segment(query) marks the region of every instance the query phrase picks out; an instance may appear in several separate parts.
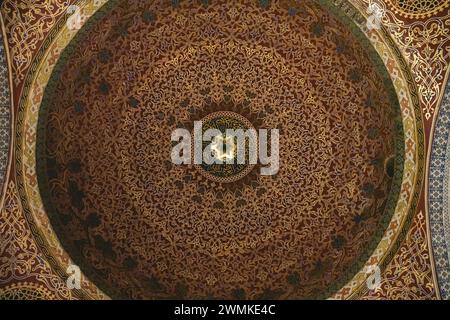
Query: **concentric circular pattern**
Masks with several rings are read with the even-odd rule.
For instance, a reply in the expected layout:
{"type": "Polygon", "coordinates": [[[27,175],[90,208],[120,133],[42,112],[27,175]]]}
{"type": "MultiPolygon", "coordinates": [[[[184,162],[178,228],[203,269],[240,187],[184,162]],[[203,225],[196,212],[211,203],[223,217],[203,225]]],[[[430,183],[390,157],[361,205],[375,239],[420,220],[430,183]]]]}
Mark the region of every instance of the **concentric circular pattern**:
{"type": "Polygon", "coordinates": [[[450,1],[446,0],[387,0],[388,5],[391,6],[394,11],[400,15],[411,18],[421,18],[430,17],[446,9],[450,6],[450,1]]]}
{"type": "Polygon", "coordinates": [[[0,288],[0,300],[55,300],[56,298],[50,290],[45,287],[41,285],[36,283],[23,282],[21,283],[16,283],[0,288]]]}
{"type": "Polygon", "coordinates": [[[375,248],[391,217],[397,200],[403,168],[403,137],[396,98],[381,63],[353,25],[312,1],[303,1],[292,10],[283,2],[272,2],[189,1],[152,3],[134,0],[108,2],[80,32],[64,52],[47,87],[39,118],[37,161],[40,191],[47,212],[62,244],[87,276],[112,297],[153,298],[292,298],[323,297],[337,289],[355,274],[375,248]],[[219,117],[206,118],[216,112],[236,115],[227,119],[253,127],[280,130],[280,170],[275,176],[260,176],[258,165],[234,183],[216,181],[205,176],[196,165],[175,165],[171,163],[171,132],[177,128],[192,128],[194,120],[208,119],[210,125],[217,126],[219,117]]]}
{"type": "MultiPolygon", "coordinates": [[[[210,140],[212,141],[204,141],[202,147],[202,154],[211,143],[213,157],[222,161],[224,163],[216,163],[208,164],[204,161],[198,166],[205,176],[215,181],[224,183],[233,182],[242,178],[248,174],[253,169],[254,165],[249,159],[250,149],[250,140],[246,136],[241,147],[245,156],[244,163],[238,163],[238,137],[227,136],[227,130],[243,130],[241,131],[253,130],[248,133],[257,139],[256,131],[252,124],[244,117],[236,113],[228,111],[218,111],[210,114],[202,120],[202,133],[205,134],[210,129],[215,129],[221,132],[220,141],[210,140]],[[232,161],[233,163],[228,164],[227,161],[232,161]],[[230,150],[227,153],[226,147],[230,150]]],[[[256,145],[254,150],[257,154],[258,149],[256,145]]],[[[196,138],[194,135],[191,140],[194,142],[196,138]]]]}

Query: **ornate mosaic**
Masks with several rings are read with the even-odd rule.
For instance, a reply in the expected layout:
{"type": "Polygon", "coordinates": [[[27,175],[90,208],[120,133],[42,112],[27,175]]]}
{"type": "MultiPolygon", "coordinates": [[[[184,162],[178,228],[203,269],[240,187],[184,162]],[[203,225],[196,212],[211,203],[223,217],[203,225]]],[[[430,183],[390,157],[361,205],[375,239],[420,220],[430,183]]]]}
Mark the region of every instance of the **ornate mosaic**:
{"type": "MultiPolygon", "coordinates": [[[[252,141],[249,139],[257,139],[257,132],[253,125],[243,116],[237,113],[226,111],[218,111],[210,114],[201,120],[202,126],[202,133],[205,134],[207,130],[214,129],[218,130],[222,134],[212,140],[211,149],[211,153],[212,157],[222,162],[209,164],[204,161],[199,167],[202,172],[209,178],[220,183],[233,182],[239,180],[248,174],[253,168],[255,163],[252,164],[250,160],[250,143],[257,140],[252,141]],[[238,149],[239,142],[237,137],[227,135],[227,130],[242,130],[242,132],[246,132],[251,129],[249,137],[244,137],[242,145],[244,156],[242,163],[238,163],[237,159],[239,150],[238,149]],[[227,161],[234,163],[227,164],[227,161]]],[[[201,151],[204,152],[210,143],[203,142],[201,151]]]]}
{"type": "Polygon", "coordinates": [[[445,10],[449,7],[449,2],[440,0],[387,0],[387,3],[393,8],[395,12],[403,16],[411,18],[417,18],[430,17],[433,15],[445,10]]]}
{"type": "Polygon", "coordinates": [[[10,124],[11,97],[10,90],[10,75],[8,65],[8,57],[5,45],[3,31],[3,23],[0,17],[0,90],[0,189],[2,191],[5,181],[9,156],[10,134],[11,129],[10,124]]]}
{"type": "MultiPolygon", "coordinates": [[[[305,3],[294,17],[284,7],[261,8],[254,4],[234,6],[217,1],[210,5],[146,6],[138,1],[110,3],[92,18],[90,28],[109,28],[110,32],[100,34],[82,30],[66,49],[49,82],[40,113],[37,156],[38,176],[44,204],[60,240],[85,273],[113,297],[153,298],[258,297],[303,298],[322,297],[352,276],[347,270],[358,270],[371,252],[390,220],[399,194],[404,155],[402,126],[394,122],[400,111],[393,89],[373,52],[367,52],[357,35],[352,35],[338,19],[313,3],[305,3]],[[260,118],[262,127],[281,129],[280,171],[275,177],[258,177],[254,183],[228,193],[223,186],[205,188],[196,181],[204,178],[194,169],[170,165],[167,160],[171,145],[166,137],[190,116],[189,109],[202,109],[207,103],[225,101],[245,105],[260,118]],[[256,35],[254,30],[276,28],[286,28],[285,38],[274,37],[267,32],[256,35]],[[178,36],[161,38],[154,34],[162,29],[178,36]],[[277,25],[263,17],[266,11],[279,18],[277,25]],[[320,48],[323,69],[319,69],[314,54],[320,48]],[[230,12],[234,19],[224,20],[222,12],[230,12]],[[128,19],[139,12],[144,12],[139,19],[128,19]],[[182,18],[173,24],[173,12],[182,18]],[[313,76],[304,70],[317,70],[313,76]],[[314,19],[304,16],[312,11],[314,19]]],[[[244,121],[235,116],[213,114],[204,120],[204,127],[234,128],[244,121]]],[[[202,165],[202,169],[217,177],[239,174],[244,169],[223,167],[219,169],[202,165]]]]}
{"type": "Polygon", "coordinates": [[[44,286],[34,283],[21,283],[17,284],[13,284],[9,286],[0,289],[0,300],[52,300],[56,299],[52,292],[44,286]]]}
{"type": "MultiPolygon", "coordinates": [[[[447,182],[446,96],[441,98],[450,58],[445,49],[450,39],[448,19],[449,1],[308,0],[190,1],[54,0],[35,2],[5,0],[0,7],[5,23],[5,66],[12,72],[13,95],[4,110],[14,122],[14,155],[9,155],[9,135],[1,155],[5,159],[3,200],[0,215],[0,299],[96,299],[115,298],[160,299],[177,298],[274,299],[329,298],[336,299],[448,299],[447,182]],[[177,128],[193,129],[194,121],[201,121],[205,129],[278,129],[280,133],[280,169],[275,176],[261,176],[262,163],[235,165],[174,165],[170,160],[172,131],[177,128]],[[81,267],[81,288],[71,290],[67,285],[73,265],[81,267]],[[381,28],[368,28],[374,1],[382,9],[381,28]],[[368,283],[376,267],[380,270],[380,284],[373,288],[368,283]]],[[[216,150],[216,157],[236,157],[236,140],[222,140],[232,147],[228,152],[216,150]]]]}
{"type": "Polygon", "coordinates": [[[429,185],[429,197],[430,219],[433,250],[440,291],[443,298],[450,299],[450,218],[449,204],[450,160],[449,128],[450,130],[450,82],[449,82],[442,101],[434,130],[434,134],[431,157],[429,185]]]}

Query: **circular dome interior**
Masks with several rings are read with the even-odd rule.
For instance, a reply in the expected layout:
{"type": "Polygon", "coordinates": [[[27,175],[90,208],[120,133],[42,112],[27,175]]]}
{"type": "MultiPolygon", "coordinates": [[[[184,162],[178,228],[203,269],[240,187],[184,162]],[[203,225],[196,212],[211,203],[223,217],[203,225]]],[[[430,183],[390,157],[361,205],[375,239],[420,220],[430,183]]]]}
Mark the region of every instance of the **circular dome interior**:
{"type": "Polygon", "coordinates": [[[78,33],[62,54],[47,87],[39,116],[37,159],[39,186],[43,202],[57,236],[70,256],[93,282],[111,297],[159,299],[175,298],[270,299],[326,298],[352,278],[372,253],[386,229],[397,201],[403,169],[404,140],[397,97],[383,64],[365,37],[349,19],[328,7],[325,2],[303,1],[292,8],[287,1],[273,1],[269,7],[264,1],[215,1],[178,2],[110,1],[99,10],[78,33]],[[224,119],[233,127],[242,123],[246,128],[279,130],[279,171],[273,176],[260,175],[261,164],[226,170],[195,165],[176,165],[171,162],[171,133],[178,128],[192,129],[195,121],[224,119]]]}

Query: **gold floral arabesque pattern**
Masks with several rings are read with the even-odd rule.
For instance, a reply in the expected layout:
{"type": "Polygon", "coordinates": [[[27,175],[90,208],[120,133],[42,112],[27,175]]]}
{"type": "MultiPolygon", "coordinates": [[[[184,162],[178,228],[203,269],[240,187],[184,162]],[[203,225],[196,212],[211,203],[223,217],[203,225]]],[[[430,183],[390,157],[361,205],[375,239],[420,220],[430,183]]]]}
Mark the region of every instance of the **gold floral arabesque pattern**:
{"type": "Polygon", "coordinates": [[[381,276],[381,285],[377,289],[365,292],[361,299],[374,300],[372,299],[407,300],[423,300],[436,299],[436,289],[434,285],[432,272],[430,268],[430,251],[427,242],[427,232],[426,221],[423,212],[420,211],[409,231],[405,241],[400,248],[397,254],[381,276]]]}
{"type": "MultiPolygon", "coordinates": [[[[450,16],[447,12],[438,17],[431,17],[427,19],[419,20],[404,21],[386,6],[385,2],[370,0],[352,0],[351,2],[357,6],[364,15],[368,16],[367,9],[368,5],[375,3],[379,5],[383,13],[382,24],[388,31],[402,52],[409,64],[414,76],[414,80],[418,87],[420,100],[425,120],[430,123],[433,121],[436,107],[439,99],[446,72],[450,64],[450,50],[447,49],[450,45],[450,16]]],[[[448,1],[445,2],[448,7],[448,1]]]]}
{"type": "Polygon", "coordinates": [[[18,88],[19,84],[22,83],[31,64],[34,54],[41,44],[47,34],[55,25],[57,21],[65,12],[72,1],[68,0],[36,1],[18,0],[12,1],[4,1],[1,6],[2,14],[4,18],[6,30],[8,30],[8,42],[11,52],[12,71],[14,75],[14,85],[18,88]]]}
{"type": "MultiPolygon", "coordinates": [[[[386,65],[389,65],[389,70],[400,95],[402,103],[402,116],[404,120],[405,131],[408,137],[407,140],[408,147],[406,156],[407,164],[403,188],[402,205],[399,206],[390,227],[391,231],[387,234],[372,258],[369,264],[375,263],[382,258],[383,254],[389,247],[402,223],[405,214],[409,207],[409,200],[411,195],[411,191],[414,186],[414,174],[417,160],[415,155],[417,151],[416,145],[414,113],[409,94],[410,90],[406,84],[402,74],[398,68],[396,62],[396,58],[393,57],[383,39],[374,33],[371,38],[384,60],[386,65]]],[[[42,210],[33,172],[34,172],[34,150],[35,132],[34,130],[38,106],[42,93],[42,87],[44,86],[55,61],[53,57],[57,57],[64,46],[70,38],[59,36],[48,52],[50,53],[46,58],[53,58],[44,60],[43,68],[39,68],[37,73],[39,81],[33,83],[32,90],[30,96],[34,99],[27,100],[26,127],[28,132],[24,141],[24,152],[25,158],[24,167],[28,173],[25,177],[27,194],[32,195],[29,202],[32,210],[27,213],[32,218],[31,222],[37,223],[39,230],[47,238],[52,238],[52,229],[43,226],[48,225],[46,215],[42,210]]],[[[342,298],[348,297],[357,287],[358,283],[364,282],[365,271],[362,270],[349,285],[344,288],[337,297],[342,298]]],[[[58,246],[57,242],[52,242],[51,246],[53,250],[60,253],[53,255],[59,259],[62,252],[58,246]]],[[[61,35],[68,32],[66,29],[61,35]]],[[[65,263],[63,259],[60,263],[65,263]]]]}
{"type": "Polygon", "coordinates": [[[381,77],[362,47],[341,23],[312,2],[306,2],[297,16],[289,16],[287,11],[272,3],[268,19],[255,4],[231,4],[217,0],[206,8],[181,3],[176,9],[159,5],[148,6],[137,1],[122,2],[95,25],[105,33],[88,33],[72,47],[46,96],[42,124],[46,138],[37,159],[47,159],[39,180],[46,206],[61,240],[73,258],[99,286],[114,296],[141,298],[260,297],[291,298],[325,296],[329,287],[348,273],[366,251],[381,223],[389,213],[384,209],[391,187],[393,172],[385,174],[384,162],[395,153],[395,107],[381,77]],[[280,173],[273,177],[258,177],[256,184],[243,188],[240,193],[217,194],[214,190],[200,190],[190,167],[170,165],[171,132],[190,116],[189,110],[227,99],[240,103],[247,100],[250,109],[262,118],[263,127],[281,129],[280,173]],[[223,13],[238,12],[233,19],[223,19],[223,13]]]}
{"type": "Polygon", "coordinates": [[[27,297],[30,298],[47,298],[70,299],[72,296],[65,284],[58,276],[52,273],[49,265],[40,252],[36,244],[25,220],[21,209],[20,200],[14,183],[10,182],[7,188],[3,207],[0,212],[0,238],[0,299],[19,299],[27,297]],[[34,282],[25,286],[21,282],[34,282]],[[34,296],[31,291],[34,287],[35,291],[34,296]],[[10,284],[18,282],[20,284],[10,284]]]}
{"type": "Polygon", "coordinates": [[[401,16],[415,19],[422,18],[428,18],[441,12],[448,8],[450,5],[450,1],[446,0],[386,0],[386,2],[395,13],[401,16]]]}
{"type": "MultiPolygon", "coordinates": [[[[383,9],[383,24],[397,44],[408,61],[414,75],[414,81],[419,89],[421,106],[426,121],[425,126],[431,126],[434,119],[435,110],[442,94],[442,89],[445,79],[445,75],[450,63],[450,52],[446,49],[450,42],[450,27],[448,23],[450,17],[448,13],[444,13],[440,16],[421,20],[404,21],[396,13],[391,11],[383,2],[376,1],[383,9]]],[[[426,292],[430,290],[430,296],[436,296],[436,290],[432,273],[432,259],[429,255],[424,261],[424,265],[419,268],[411,263],[414,259],[396,259],[387,267],[402,271],[397,278],[409,283],[410,292],[426,292]]],[[[421,234],[427,234],[426,215],[422,214],[415,217],[410,234],[419,227],[421,234]]],[[[371,0],[357,0],[352,2],[363,14],[367,15],[367,6],[375,1],[371,0]]],[[[429,250],[427,237],[417,237],[423,241],[422,249],[429,250]]],[[[408,243],[402,245],[403,250],[408,250],[408,243]]],[[[415,255],[422,251],[414,250],[415,255]]],[[[416,259],[424,259],[417,257],[416,259]]]]}
{"type": "MultiPolygon", "coordinates": [[[[40,198],[34,168],[28,167],[24,172],[29,180],[29,185],[34,187],[25,191],[20,179],[18,181],[18,189],[22,203],[22,209],[30,226],[31,231],[36,239],[35,243],[39,246],[45,259],[52,267],[48,272],[59,277],[64,280],[67,278],[66,270],[73,263],[70,258],[61,247],[57,238],[52,229],[47,217],[40,204],[40,198]],[[31,219],[31,212],[38,214],[31,219]],[[22,201],[25,199],[31,199],[31,201],[22,201]],[[30,212],[30,205],[32,209],[30,212]]],[[[34,70],[38,69],[42,72],[30,74],[25,78],[23,95],[21,96],[19,110],[30,96],[30,89],[33,88],[31,95],[33,97],[31,101],[37,102],[41,100],[43,89],[48,79],[48,73],[52,70],[47,66],[56,63],[61,51],[77,31],[67,29],[65,22],[61,21],[55,28],[48,32],[47,36],[51,41],[46,41],[43,47],[35,53],[35,60],[32,66],[34,70]],[[41,70],[41,67],[43,62],[48,65],[41,70]],[[61,34],[57,32],[64,30],[61,34]]],[[[82,290],[72,290],[72,298],[87,297],[91,298],[104,299],[105,295],[93,285],[82,274],[82,290]]],[[[36,127],[27,126],[26,134],[21,133],[23,121],[23,116],[19,111],[18,118],[18,139],[19,143],[15,146],[20,150],[21,146],[20,140],[25,136],[28,142],[32,142],[36,127]]],[[[92,15],[105,1],[80,1],[79,5],[81,9],[82,16],[86,18],[92,15]]],[[[21,156],[15,158],[17,168],[21,168],[23,159],[21,156]]],[[[27,150],[34,154],[34,150],[28,149],[27,150]]],[[[32,159],[28,157],[29,153],[26,157],[27,161],[32,159]]],[[[18,169],[20,178],[22,171],[18,169]]],[[[33,109],[35,112],[39,109],[33,109]]],[[[34,119],[37,120],[37,115],[34,119]]]]}
{"type": "Polygon", "coordinates": [[[48,289],[44,286],[40,284],[31,282],[22,282],[18,283],[11,284],[0,289],[0,300],[55,300],[56,296],[48,289]]]}

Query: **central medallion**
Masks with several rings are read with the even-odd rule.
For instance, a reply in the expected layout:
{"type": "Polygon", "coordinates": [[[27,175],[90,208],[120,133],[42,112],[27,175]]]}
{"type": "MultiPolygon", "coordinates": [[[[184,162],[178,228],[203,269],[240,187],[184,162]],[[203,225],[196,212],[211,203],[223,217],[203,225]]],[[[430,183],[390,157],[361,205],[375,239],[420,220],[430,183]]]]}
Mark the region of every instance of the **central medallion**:
{"type": "Polygon", "coordinates": [[[219,135],[214,138],[211,148],[213,153],[214,158],[218,159],[220,161],[224,162],[233,161],[236,159],[237,151],[237,144],[234,137],[223,135],[219,135]]]}
{"type": "Polygon", "coordinates": [[[244,164],[237,160],[238,150],[238,142],[236,137],[227,135],[226,130],[237,130],[241,129],[245,131],[254,128],[250,121],[240,114],[230,111],[219,111],[211,113],[202,119],[202,134],[211,129],[215,129],[221,132],[221,134],[214,136],[211,142],[204,141],[202,147],[203,152],[210,144],[211,155],[221,163],[215,163],[209,164],[204,161],[198,167],[201,173],[208,178],[217,182],[227,183],[237,181],[249,173],[253,168],[255,164],[249,162],[249,141],[247,137],[243,145],[245,157],[244,164]]]}

